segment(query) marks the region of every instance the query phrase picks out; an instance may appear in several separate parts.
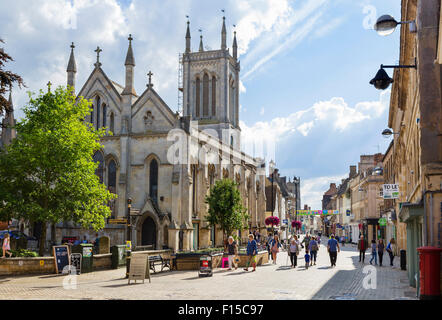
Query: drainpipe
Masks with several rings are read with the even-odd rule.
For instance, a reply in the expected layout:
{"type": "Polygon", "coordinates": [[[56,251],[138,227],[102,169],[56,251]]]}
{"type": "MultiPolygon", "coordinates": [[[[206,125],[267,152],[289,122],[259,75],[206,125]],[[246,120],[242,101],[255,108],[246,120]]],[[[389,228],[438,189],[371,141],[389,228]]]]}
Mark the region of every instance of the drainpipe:
{"type": "MultiPolygon", "coordinates": [[[[434,242],[432,241],[434,240],[433,235],[433,195],[434,194],[430,193],[430,204],[429,202],[430,210],[430,219],[429,223],[430,231],[430,238],[431,240],[430,245],[433,245],[434,242]]],[[[427,244],[428,246],[428,243],[427,244]]]]}
{"type": "MultiPolygon", "coordinates": [[[[423,197],[423,211],[424,209],[423,222],[424,227],[423,230],[423,243],[426,247],[428,244],[427,227],[428,222],[427,224],[426,206],[426,191],[424,188],[423,197]]],[[[431,223],[431,218],[430,221],[431,223]]]]}

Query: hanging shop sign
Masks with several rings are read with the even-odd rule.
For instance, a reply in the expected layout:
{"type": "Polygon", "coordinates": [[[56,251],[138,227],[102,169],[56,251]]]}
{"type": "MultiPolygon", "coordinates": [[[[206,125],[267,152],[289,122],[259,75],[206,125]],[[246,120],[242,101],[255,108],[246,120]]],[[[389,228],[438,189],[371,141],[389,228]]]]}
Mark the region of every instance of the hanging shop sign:
{"type": "Polygon", "coordinates": [[[397,199],[399,196],[399,185],[397,184],[383,184],[383,198],[386,199],[397,199]]]}
{"type": "Polygon", "coordinates": [[[380,218],[379,221],[379,225],[382,226],[386,226],[387,222],[387,219],[385,218],[380,218]]]}

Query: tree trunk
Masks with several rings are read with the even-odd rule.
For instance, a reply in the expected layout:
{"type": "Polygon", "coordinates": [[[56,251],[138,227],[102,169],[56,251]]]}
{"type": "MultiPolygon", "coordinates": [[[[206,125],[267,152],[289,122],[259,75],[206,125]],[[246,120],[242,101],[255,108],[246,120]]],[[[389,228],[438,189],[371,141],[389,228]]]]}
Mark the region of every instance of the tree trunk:
{"type": "Polygon", "coordinates": [[[46,239],[46,231],[47,225],[46,227],[46,222],[42,222],[41,229],[42,227],[39,242],[39,256],[44,256],[44,252],[46,239]]]}

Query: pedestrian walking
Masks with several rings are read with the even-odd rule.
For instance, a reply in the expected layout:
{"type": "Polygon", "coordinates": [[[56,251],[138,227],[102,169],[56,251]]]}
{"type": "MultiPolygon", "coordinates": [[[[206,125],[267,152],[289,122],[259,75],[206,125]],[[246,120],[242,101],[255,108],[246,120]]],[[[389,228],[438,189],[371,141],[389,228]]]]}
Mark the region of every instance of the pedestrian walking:
{"type": "Polygon", "coordinates": [[[338,243],[333,234],[332,234],[330,239],[328,241],[327,247],[329,254],[330,258],[331,266],[332,267],[336,266],[337,257],[337,253],[340,252],[340,248],[338,243]]]}
{"type": "Polygon", "coordinates": [[[304,256],[305,260],[305,269],[308,269],[310,262],[310,257],[308,249],[306,249],[306,252],[304,256]]]}
{"type": "Polygon", "coordinates": [[[257,248],[257,244],[254,238],[253,234],[249,234],[248,238],[249,240],[247,246],[246,252],[248,257],[248,262],[247,260],[246,268],[243,269],[246,271],[248,271],[248,267],[252,264],[253,268],[252,272],[256,271],[256,262],[257,248]]]}
{"type": "Polygon", "coordinates": [[[395,239],[393,238],[392,237],[390,241],[387,245],[386,251],[388,252],[390,259],[390,266],[394,266],[393,264],[395,248],[395,239]]]}
{"type": "Polygon", "coordinates": [[[379,264],[381,266],[382,266],[384,250],[384,246],[383,239],[379,239],[378,248],[379,264]]]}
{"type": "Polygon", "coordinates": [[[237,265],[238,264],[234,263],[234,259],[237,254],[237,245],[232,236],[229,236],[227,246],[226,246],[228,257],[228,266],[229,264],[228,270],[232,270],[232,264],[235,264],[235,270],[237,269],[237,265]]]}
{"type": "Polygon", "coordinates": [[[365,259],[365,252],[368,246],[368,244],[366,240],[365,240],[363,235],[361,235],[359,240],[358,242],[359,258],[359,262],[360,262],[364,263],[365,259]]]}
{"type": "Polygon", "coordinates": [[[266,245],[268,253],[268,258],[270,261],[271,254],[271,250],[270,243],[273,238],[274,237],[270,234],[272,233],[269,233],[266,241],[266,245]]]}
{"type": "Polygon", "coordinates": [[[10,248],[10,236],[8,231],[7,233],[5,233],[3,241],[2,248],[3,253],[2,258],[4,258],[6,257],[5,254],[8,253],[9,257],[13,256],[10,248]]]}
{"type": "Polygon", "coordinates": [[[372,261],[375,260],[375,265],[377,265],[377,249],[376,240],[373,239],[371,242],[371,258],[369,262],[371,265],[372,263],[372,261]]]}
{"type": "Polygon", "coordinates": [[[315,237],[312,237],[309,244],[308,249],[309,253],[310,251],[311,261],[311,266],[314,262],[314,265],[316,265],[317,254],[319,247],[315,237]]]}
{"type": "Polygon", "coordinates": [[[276,264],[277,256],[278,251],[279,253],[279,248],[283,247],[282,246],[279,240],[279,239],[278,235],[275,234],[273,239],[271,240],[269,245],[270,245],[272,256],[273,264],[276,264]]]}
{"type": "Polygon", "coordinates": [[[296,236],[294,236],[291,240],[290,246],[289,247],[289,251],[291,263],[292,268],[296,268],[297,264],[297,257],[299,253],[300,249],[299,248],[299,243],[296,236]]]}
{"type": "Polygon", "coordinates": [[[307,233],[303,240],[302,241],[302,245],[303,249],[305,247],[306,249],[306,251],[310,242],[310,237],[308,233],[307,233]]]}

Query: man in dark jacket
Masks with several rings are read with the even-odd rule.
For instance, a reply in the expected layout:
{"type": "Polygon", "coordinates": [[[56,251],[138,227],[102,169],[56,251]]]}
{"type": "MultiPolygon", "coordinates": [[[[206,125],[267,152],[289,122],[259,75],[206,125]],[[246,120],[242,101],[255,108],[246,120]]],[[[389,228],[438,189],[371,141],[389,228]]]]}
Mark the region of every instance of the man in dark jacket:
{"type": "Polygon", "coordinates": [[[361,262],[361,259],[363,264],[365,260],[365,252],[368,246],[368,244],[367,240],[365,240],[363,235],[361,235],[359,240],[358,242],[359,258],[359,262],[361,262]]]}

